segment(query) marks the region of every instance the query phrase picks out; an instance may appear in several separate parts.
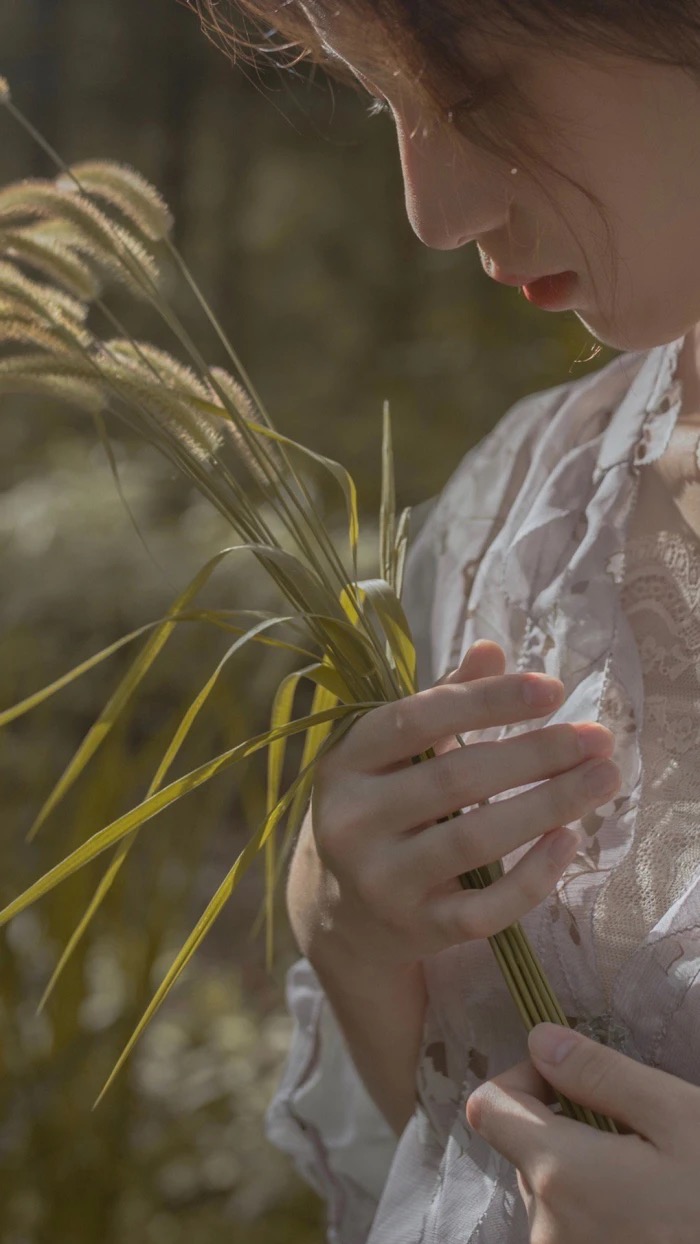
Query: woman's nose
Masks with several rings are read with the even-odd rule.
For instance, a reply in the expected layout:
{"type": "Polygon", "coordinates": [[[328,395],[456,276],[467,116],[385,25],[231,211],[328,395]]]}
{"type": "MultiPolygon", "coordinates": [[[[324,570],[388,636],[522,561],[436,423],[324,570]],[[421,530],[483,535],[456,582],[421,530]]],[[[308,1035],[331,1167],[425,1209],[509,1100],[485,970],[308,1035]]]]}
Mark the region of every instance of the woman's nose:
{"type": "Polygon", "coordinates": [[[455,249],[504,225],[509,211],[501,189],[498,195],[495,184],[490,184],[478,154],[470,155],[466,144],[459,140],[450,129],[442,134],[437,126],[424,133],[421,127],[410,128],[401,118],[397,118],[397,130],[404,183],[406,211],[410,223],[417,236],[426,246],[440,250],[455,249]]]}

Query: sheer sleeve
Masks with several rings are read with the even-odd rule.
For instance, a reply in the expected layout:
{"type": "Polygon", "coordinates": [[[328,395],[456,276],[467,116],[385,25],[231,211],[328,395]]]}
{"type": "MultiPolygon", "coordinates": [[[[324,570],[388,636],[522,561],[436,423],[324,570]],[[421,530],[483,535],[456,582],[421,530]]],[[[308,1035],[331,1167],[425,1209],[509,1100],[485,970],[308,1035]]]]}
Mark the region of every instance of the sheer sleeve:
{"type": "Polygon", "coordinates": [[[306,959],[299,959],[287,974],[287,1006],[295,1024],[287,1063],[278,1089],[269,1107],[266,1120],[268,1140],[290,1155],[300,1174],[327,1203],[327,1238],[330,1244],[365,1244],[397,1146],[397,1137],[372,1100],[354,1066],[341,1031],[314,970],[306,959]]]}

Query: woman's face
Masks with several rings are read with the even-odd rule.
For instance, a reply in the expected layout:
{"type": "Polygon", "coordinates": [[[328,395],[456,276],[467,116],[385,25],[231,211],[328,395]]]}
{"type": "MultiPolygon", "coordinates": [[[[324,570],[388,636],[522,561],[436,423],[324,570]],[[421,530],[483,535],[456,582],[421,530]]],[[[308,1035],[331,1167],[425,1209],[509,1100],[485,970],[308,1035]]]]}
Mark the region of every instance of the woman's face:
{"type": "Polygon", "coordinates": [[[554,201],[522,170],[512,174],[512,164],[485,152],[440,119],[425,122],[416,88],[400,71],[375,68],[371,30],[367,30],[367,57],[351,59],[339,16],[321,16],[320,7],[310,0],[303,6],[331,53],[346,63],[371,93],[386,98],[396,125],[408,217],[417,236],[428,246],[449,250],[476,241],[485,269],[530,279],[572,269],[578,279],[566,304],[600,342],[621,350],[645,349],[679,338],[700,321],[700,162],[697,151],[700,128],[700,85],[678,68],[588,52],[583,62],[555,52],[499,52],[499,67],[504,63],[543,118],[543,152],[556,170],[572,177],[600,200],[611,230],[608,235],[596,207],[576,188],[542,165],[537,171],[554,201]],[[619,279],[614,302],[613,275],[619,279]]]}

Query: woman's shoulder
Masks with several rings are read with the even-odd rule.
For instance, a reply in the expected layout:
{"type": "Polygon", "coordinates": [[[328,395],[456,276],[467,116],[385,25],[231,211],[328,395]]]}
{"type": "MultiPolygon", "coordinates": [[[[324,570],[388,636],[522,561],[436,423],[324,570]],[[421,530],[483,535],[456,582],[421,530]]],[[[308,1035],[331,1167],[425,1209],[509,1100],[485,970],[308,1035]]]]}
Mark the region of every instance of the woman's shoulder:
{"type": "Polygon", "coordinates": [[[633,380],[648,351],[623,352],[595,372],[527,394],[511,405],[492,428],[463,454],[440,492],[414,508],[411,521],[411,540],[433,549],[440,544],[440,533],[456,523],[477,520],[481,523],[498,521],[508,511],[528,471],[538,459],[551,463],[578,446],[582,447],[602,433],[633,380]]]}
{"type": "Polygon", "coordinates": [[[587,442],[602,431],[627,390],[646,352],[620,354],[597,371],[523,396],[508,408],[490,431],[464,454],[440,495],[440,503],[448,508],[457,496],[464,497],[463,478],[468,473],[483,484],[479,491],[485,495],[492,489],[506,492],[509,475],[536,458],[540,450],[557,456],[587,442]]]}
{"type": "MultiPolygon", "coordinates": [[[[421,685],[430,685],[436,675],[433,665],[433,602],[439,582],[443,624],[451,609],[459,611],[480,561],[510,516],[527,507],[522,497],[535,498],[541,493],[543,481],[569,452],[591,450],[591,441],[599,440],[643,361],[646,352],[620,354],[597,372],[525,395],[508,408],[495,426],[463,455],[441,491],[412,510],[402,600],[414,634],[421,685]]],[[[576,479],[592,478],[592,468],[576,472],[576,479]]],[[[573,496],[569,499],[574,506],[581,500],[573,496]]]]}

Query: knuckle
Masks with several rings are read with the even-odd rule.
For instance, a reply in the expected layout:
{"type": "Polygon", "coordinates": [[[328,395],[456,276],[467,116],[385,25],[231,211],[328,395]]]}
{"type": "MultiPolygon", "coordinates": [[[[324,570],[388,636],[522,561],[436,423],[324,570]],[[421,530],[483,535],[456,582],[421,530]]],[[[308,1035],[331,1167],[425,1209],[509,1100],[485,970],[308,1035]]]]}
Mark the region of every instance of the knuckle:
{"type": "Polygon", "coordinates": [[[542,901],[544,894],[548,893],[558,876],[560,871],[556,865],[545,856],[543,863],[545,874],[544,878],[541,870],[524,871],[522,876],[518,880],[518,888],[524,909],[528,911],[535,907],[542,901]]]}
{"type": "Polygon", "coordinates": [[[555,727],[548,740],[544,739],[544,749],[547,760],[551,761],[553,754],[558,767],[563,769],[581,761],[581,757],[578,734],[573,723],[561,723],[555,727]]]}
{"type": "Polygon", "coordinates": [[[456,807],[461,805],[465,798],[464,789],[464,779],[458,763],[459,757],[458,752],[449,752],[434,762],[431,775],[436,795],[448,801],[456,807]]]}
{"type": "Polygon", "coordinates": [[[605,1096],[609,1087],[614,1088],[610,1081],[616,1076],[615,1061],[602,1060],[599,1056],[599,1052],[594,1044],[593,1049],[583,1045],[574,1051],[575,1063],[572,1069],[576,1077],[577,1088],[585,1097],[590,1096],[594,1101],[605,1096]]]}
{"type": "Polygon", "coordinates": [[[393,935],[404,935],[411,920],[411,914],[415,909],[415,905],[406,893],[405,888],[398,889],[394,872],[383,860],[374,858],[371,862],[366,862],[356,876],[355,889],[363,905],[376,921],[393,935]]]}
{"type": "Polygon", "coordinates": [[[423,707],[421,696],[422,692],[415,695],[406,697],[395,702],[393,706],[393,731],[399,739],[407,738],[415,733],[423,707]]]}
{"type": "Polygon", "coordinates": [[[502,709],[502,688],[497,679],[482,679],[470,685],[471,699],[471,704],[477,716],[482,719],[489,720],[496,714],[498,709],[502,709]]]}
{"type": "Polygon", "coordinates": [[[557,1202],[562,1186],[562,1171],[559,1162],[552,1158],[541,1163],[531,1179],[532,1188],[539,1201],[551,1208],[557,1202]]]}
{"type": "Polygon", "coordinates": [[[488,1122],[490,1098],[489,1099],[490,1085],[486,1082],[472,1091],[467,1100],[466,1105],[467,1122],[473,1130],[480,1132],[488,1122]]]}
{"type": "Polygon", "coordinates": [[[559,824],[565,824],[573,818],[579,809],[580,803],[578,796],[580,784],[577,779],[572,779],[567,775],[559,778],[551,779],[547,784],[547,800],[551,825],[553,827],[559,824]]]}
{"type": "Polygon", "coordinates": [[[384,876],[384,870],[376,861],[364,860],[360,866],[355,869],[355,888],[363,904],[374,912],[382,911],[386,906],[386,892],[384,876]]]}
{"type": "Polygon", "coordinates": [[[473,866],[477,841],[474,824],[474,817],[470,814],[464,814],[453,820],[452,827],[453,839],[450,854],[449,864],[458,873],[468,872],[473,866]]]}
{"type": "Polygon", "coordinates": [[[466,901],[454,921],[454,930],[460,941],[479,940],[490,936],[491,930],[487,927],[483,912],[480,911],[474,895],[471,901],[466,901]]]}
{"type": "Polygon", "coordinates": [[[354,801],[337,799],[332,802],[320,801],[314,820],[314,835],[318,852],[322,860],[334,861],[347,859],[355,847],[361,827],[361,810],[354,801]]]}

